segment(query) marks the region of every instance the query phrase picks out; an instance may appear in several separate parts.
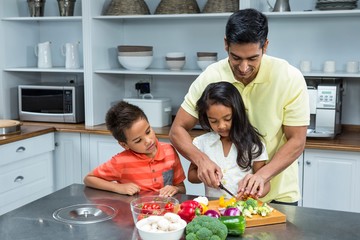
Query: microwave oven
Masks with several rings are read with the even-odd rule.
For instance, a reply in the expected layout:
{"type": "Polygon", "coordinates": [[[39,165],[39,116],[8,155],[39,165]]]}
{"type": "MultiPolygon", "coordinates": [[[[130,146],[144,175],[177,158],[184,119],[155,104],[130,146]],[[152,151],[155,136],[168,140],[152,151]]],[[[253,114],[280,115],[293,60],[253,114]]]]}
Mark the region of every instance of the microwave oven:
{"type": "Polygon", "coordinates": [[[84,107],[84,85],[71,84],[43,83],[45,84],[29,85],[18,85],[19,116],[20,120],[25,121],[55,122],[66,123],[76,123],[83,122],[85,118],[84,107]]]}

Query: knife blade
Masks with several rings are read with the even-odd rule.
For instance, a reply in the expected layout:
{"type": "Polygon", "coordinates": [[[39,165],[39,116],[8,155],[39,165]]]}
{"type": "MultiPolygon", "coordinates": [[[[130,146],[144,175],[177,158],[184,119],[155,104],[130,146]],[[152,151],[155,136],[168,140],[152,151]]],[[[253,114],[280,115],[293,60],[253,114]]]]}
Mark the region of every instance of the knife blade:
{"type": "Polygon", "coordinates": [[[219,188],[225,191],[230,195],[235,198],[236,198],[236,196],[226,188],[224,187],[222,183],[220,183],[219,188]]]}

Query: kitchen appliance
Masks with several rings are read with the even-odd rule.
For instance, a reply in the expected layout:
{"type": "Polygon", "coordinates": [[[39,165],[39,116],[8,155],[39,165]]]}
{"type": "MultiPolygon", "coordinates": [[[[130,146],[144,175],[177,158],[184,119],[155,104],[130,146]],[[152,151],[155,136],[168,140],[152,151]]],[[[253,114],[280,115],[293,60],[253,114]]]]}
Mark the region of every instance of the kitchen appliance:
{"type": "Polygon", "coordinates": [[[20,120],[27,121],[55,122],[68,123],[74,123],[83,122],[85,118],[84,109],[84,86],[79,84],[51,83],[42,83],[44,84],[28,85],[19,85],[18,88],[19,114],[20,120]]]}
{"type": "Polygon", "coordinates": [[[123,100],[131,104],[135,105],[139,107],[143,110],[147,117],[152,128],[153,127],[161,127],[166,126],[171,124],[172,117],[171,114],[172,113],[171,102],[170,98],[153,98],[149,99],[143,98],[124,98],[123,100]]]}
{"type": "Polygon", "coordinates": [[[273,8],[271,4],[270,4],[268,0],[267,0],[268,6],[269,4],[270,9],[274,9],[271,11],[276,12],[280,12],[291,11],[290,7],[289,0],[276,0],[274,7],[273,8]]]}
{"type": "Polygon", "coordinates": [[[341,120],[342,98],[342,80],[337,78],[328,81],[326,80],[314,85],[308,85],[308,89],[310,106],[310,124],[308,128],[307,137],[320,137],[333,138],[341,132],[341,120]]]}

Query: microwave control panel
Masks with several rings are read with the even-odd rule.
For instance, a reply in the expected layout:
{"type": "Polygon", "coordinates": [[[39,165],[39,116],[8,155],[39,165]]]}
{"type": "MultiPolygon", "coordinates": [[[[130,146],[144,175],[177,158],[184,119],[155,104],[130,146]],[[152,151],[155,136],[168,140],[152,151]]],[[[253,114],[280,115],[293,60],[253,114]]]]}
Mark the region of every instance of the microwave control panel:
{"type": "Polygon", "coordinates": [[[64,90],[64,113],[72,113],[73,109],[72,111],[73,101],[72,94],[72,90],[64,90]]]}
{"type": "Polygon", "coordinates": [[[327,108],[332,109],[336,108],[337,98],[338,90],[338,86],[334,85],[320,85],[318,86],[317,97],[317,108],[327,108]]]}

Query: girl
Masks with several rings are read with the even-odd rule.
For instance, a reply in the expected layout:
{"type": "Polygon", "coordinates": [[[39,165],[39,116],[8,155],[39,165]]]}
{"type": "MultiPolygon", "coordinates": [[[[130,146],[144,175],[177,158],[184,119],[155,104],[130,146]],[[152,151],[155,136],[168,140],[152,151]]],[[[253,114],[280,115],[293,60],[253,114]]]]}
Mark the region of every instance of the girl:
{"type": "MultiPolygon", "coordinates": [[[[200,98],[197,102],[196,108],[198,112],[198,116],[199,122],[203,129],[210,132],[197,137],[193,141],[194,145],[209,156],[214,162],[220,166],[223,174],[222,184],[233,193],[239,193],[238,185],[239,181],[248,174],[255,172],[267,163],[268,157],[265,147],[261,140],[261,136],[257,130],[251,125],[246,115],[246,110],[239,92],[232,83],[224,82],[216,82],[208,85],[200,98]]],[[[216,189],[205,185],[205,192],[207,197],[219,197],[225,194],[229,196],[226,192],[218,188],[216,189]]],[[[190,164],[188,172],[188,180],[193,183],[200,183],[197,172],[197,168],[195,164],[190,164]]],[[[259,196],[255,193],[252,197],[256,198],[266,196],[270,189],[270,183],[263,184],[259,186],[264,188],[262,196],[259,196]]]]}

